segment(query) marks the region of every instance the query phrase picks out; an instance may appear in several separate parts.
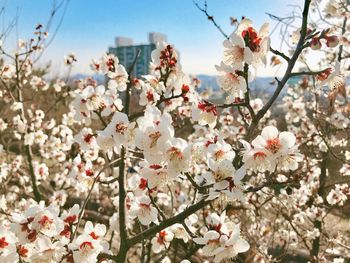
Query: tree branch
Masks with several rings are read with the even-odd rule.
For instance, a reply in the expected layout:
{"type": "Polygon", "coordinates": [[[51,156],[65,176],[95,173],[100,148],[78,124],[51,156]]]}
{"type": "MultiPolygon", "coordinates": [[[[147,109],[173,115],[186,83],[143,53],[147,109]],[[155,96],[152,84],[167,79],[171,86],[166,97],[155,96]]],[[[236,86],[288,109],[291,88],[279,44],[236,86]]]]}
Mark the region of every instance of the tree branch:
{"type": "Polygon", "coordinates": [[[229,39],[229,37],[216,22],[213,16],[208,14],[207,9],[207,4],[205,1],[204,8],[200,7],[198,3],[197,2],[193,0],[193,2],[197,8],[201,11],[206,15],[208,20],[212,22],[213,24],[220,32],[226,39],[229,39]]]}
{"type": "Polygon", "coordinates": [[[316,71],[305,71],[290,73],[290,77],[292,77],[304,75],[310,75],[312,76],[320,74],[326,71],[328,69],[322,69],[324,70],[316,71]]]}
{"type": "Polygon", "coordinates": [[[300,33],[300,37],[295,51],[293,55],[290,59],[288,63],[287,69],[282,79],[278,83],[277,87],[273,95],[260,111],[256,115],[253,119],[247,133],[246,138],[248,141],[253,136],[256,131],[259,122],[270,108],[278,97],[287,82],[291,76],[291,74],[296,62],[304,47],[303,47],[307,33],[307,28],[309,8],[310,6],[311,0],[305,0],[304,4],[302,24],[300,33]]]}
{"type": "Polygon", "coordinates": [[[196,212],[204,207],[211,202],[204,199],[203,199],[197,203],[196,204],[189,207],[187,209],[173,217],[163,221],[160,224],[150,228],[142,232],[130,239],[129,239],[128,243],[128,247],[130,247],[136,244],[149,237],[153,236],[159,232],[172,225],[176,223],[179,223],[192,214],[196,212]]]}
{"type": "MultiPolygon", "coordinates": [[[[119,168],[119,176],[118,180],[119,190],[119,231],[120,243],[119,252],[115,258],[116,262],[121,263],[125,262],[126,257],[128,249],[127,241],[128,239],[126,228],[126,219],[125,206],[126,192],[125,181],[126,173],[125,175],[126,165],[125,159],[126,155],[126,147],[122,146],[120,157],[121,161],[119,168]]],[[[131,93],[131,76],[141,51],[142,50],[138,50],[134,60],[128,71],[128,77],[129,81],[125,93],[125,100],[124,113],[129,116],[129,112],[131,93]]]]}
{"type": "Polygon", "coordinates": [[[270,52],[272,52],[272,53],[281,57],[287,61],[288,63],[290,60],[290,58],[282,52],[279,51],[274,49],[271,47],[270,48],[270,52]]]}

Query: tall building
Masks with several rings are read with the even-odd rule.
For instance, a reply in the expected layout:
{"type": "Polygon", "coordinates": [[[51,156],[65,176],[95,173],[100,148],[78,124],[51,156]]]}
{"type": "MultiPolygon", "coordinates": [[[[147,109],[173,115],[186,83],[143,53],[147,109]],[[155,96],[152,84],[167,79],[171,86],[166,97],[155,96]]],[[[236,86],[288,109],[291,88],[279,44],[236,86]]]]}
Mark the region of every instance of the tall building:
{"type": "Polygon", "coordinates": [[[116,55],[118,58],[120,63],[128,70],[134,61],[138,50],[142,51],[141,52],[134,69],[134,75],[139,78],[141,75],[145,75],[149,73],[149,64],[151,60],[151,53],[156,47],[157,42],[163,41],[167,41],[167,36],[163,34],[153,32],[148,34],[148,38],[149,42],[148,44],[140,44],[134,45],[133,40],[130,38],[120,37],[116,37],[115,42],[115,47],[109,47],[109,53],[116,55]]]}

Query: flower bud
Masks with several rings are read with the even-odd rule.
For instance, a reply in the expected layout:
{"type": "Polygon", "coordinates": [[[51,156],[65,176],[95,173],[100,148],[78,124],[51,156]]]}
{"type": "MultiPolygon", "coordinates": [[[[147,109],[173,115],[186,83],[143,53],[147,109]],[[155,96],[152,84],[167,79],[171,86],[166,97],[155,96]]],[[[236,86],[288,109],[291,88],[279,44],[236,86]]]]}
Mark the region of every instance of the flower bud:
{"type": "Polygon", "coordinates": [[[325,36],[326,42],[327,47],[333,48],[337,46],[339,43],[339,38],[336,36],[327,36],[326,38],[325,36]]]}
{"type": "Polygon", "coordinates": [[[322,46],[320,41],[318,37],[314,37],[311,42],[311,45],[310,46],[312,50],[319,50],[321,47],[322,46]]]}

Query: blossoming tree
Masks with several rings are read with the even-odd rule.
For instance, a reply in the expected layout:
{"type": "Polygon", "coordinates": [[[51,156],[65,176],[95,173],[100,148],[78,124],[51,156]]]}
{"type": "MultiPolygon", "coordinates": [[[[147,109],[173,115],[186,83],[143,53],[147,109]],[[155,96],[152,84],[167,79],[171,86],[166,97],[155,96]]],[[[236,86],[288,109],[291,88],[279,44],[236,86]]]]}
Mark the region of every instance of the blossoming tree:
{"type": "MultiPolygon", "coordinates": [[[[91,63],[91,70],[106,77],[106,86],[91,78],[79,80],[73,84],[66,79],[48,80],[35,65],[35,58],[42,50],[47,33],[38,25],[33,39],[20,42],[14,54],[0,48],[3,59],[0,71],[0,142],[0,195],[0,262],[191,262],[292,262],[344,262],[350,258],[350,238],[347,224],[341,223],[350,192],[347,177],[350,173],[350,153],[348,149],[350,104],[346,80],[349,54],[348,23],[350,3],[346,0],[322,2],[306,0],[300,14],[299,27],[288,41],[290,52],[284,53],[271,47],[267,22],[258,31],[247,17],[240,21],[231,35],[226,35],[208,13],[207,7],[198,7],[223,32],[223,60],[217,67],[219,73],[218,82],[225,96],[224,104],[216,104],[198,90],[200,81],[183,73],[176,48],[166,43],[159,43],[153,52],[149,75],[138,79],[132,76],[138,55],[129,69],[121,65],[117,57],[107,54],[91,63]],[[284,76],[275,79],[273,94],[258,97],[249,85],[254,80],[256,69],[266,66],[269,56],[273,65],[285,64],[284,76]],[[309,50],[321,50],[324,56],[319,60],[319,68],[312,70],[308,62],[309,50]],[[298,84],[288,84],[289,79],[300,77],[298,84]],[[136,93],[138,100],[131,100],[136,93]]],[[[69,70],[77,58],[72,54],[64,58],[69,70]]]]}

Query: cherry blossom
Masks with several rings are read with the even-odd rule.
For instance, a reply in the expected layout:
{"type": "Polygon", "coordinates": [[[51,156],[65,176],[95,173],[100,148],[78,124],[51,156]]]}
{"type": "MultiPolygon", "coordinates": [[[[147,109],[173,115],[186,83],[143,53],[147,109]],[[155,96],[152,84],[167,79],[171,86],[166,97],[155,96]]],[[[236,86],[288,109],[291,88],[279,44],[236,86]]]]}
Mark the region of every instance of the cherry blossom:
{"type": "Polygon", "coordinates": [[[136,131],[135,140],[136,146],[144,151],[145,159],[150,162],[160,162],[164,158],[163,153],[165,144],[168,140],[174,136],[174,129],[172,125],[172,119],[170,115],[166,112],[162,114],[158,109],[152,106],[148,106],[145,112],[145,116],[140,118],[137,120],[138,128],[136,131]]]}
{"type": "Polygon", "coordinates": [[[207,101],[200,101],[193,104],[192,109],[192,119],[195,121],[199,121],[197,122],[201,125],[207,125],[211,128],[215,128],[217,121],[217,115],[218,115],[216,106],[213,104],[207,101]]]}
{"type": "Polygon", "coordinates": [[[248,168],[254,168],[260,171],[268,170],[273,172],[276,166],[281,169],[286,170],[296,170],[298,167],[298,163],[301,159],[301,156],[298,152],[295,145],[296,140],[294,135],[289,132],[283,132],[279,133],[277,129],[272,126],[268,126],[263,129],[260,136],[259,134],[252,142],[251,146],[244,141],[242,142],[245,148],[243,158],[248,168]]]}
{"type": "Polygon", "coordinates": [[[113,139],[116,147],[120,148],[122,146],[127,146],[128,142],[128,141],[132,139],[132,131],[135,125],[135,123],[130,123],[126,114],[120,112],[116,112],[113,116],[113,118],[104,131],[105,136],[111,136],[113,139]]]}
{"type": "Polygon", "coordinates": [[[3,262],[9,262],[7,263],[19,261],[18,260],[18,256],[16,253],[17,247],[16,249],[16,244],[18,240],[14,233],[3,227],[0,227],[0,260],[3,262]]]}
{"type": "Polygon", "coordinates": [[[158,233],[157,234],[151,241],[152,245],[152,251],[157,254],[166,249],[170,244],[170,243],[174,237],[174,235],[170,230],[166,229],[158,233]]]}
{"type": "Polygon", "coordinates": [[[249,249],[249,245],[247,241],[243,239],[240,235],[240,230],[239,226],[231,222],[225,222],[226,213],[223,213],[220,217],[213,215],[214,219],[209,226],[213,230],[209,230],[203,237],[198,238],[194,238],[194,242],[200,245],[204,245],[202,252],[205,256],[214,257],[213,262],[221,262],[228,259],[235,257],[239,253],[245,252],[249,249]]]}
{"type": "Polygon", "coordinates": [[[151,222],[156,223],[158,222],[157,218],[158,214],[157,210],[151,203],[151,199],[147,196],[143,196],[136,198],[135,202],[134,202],[129,211],[129,215],[132,219],[133,218],[137,217],[141,224],[146,226],[150,224],[151,222]]]}

